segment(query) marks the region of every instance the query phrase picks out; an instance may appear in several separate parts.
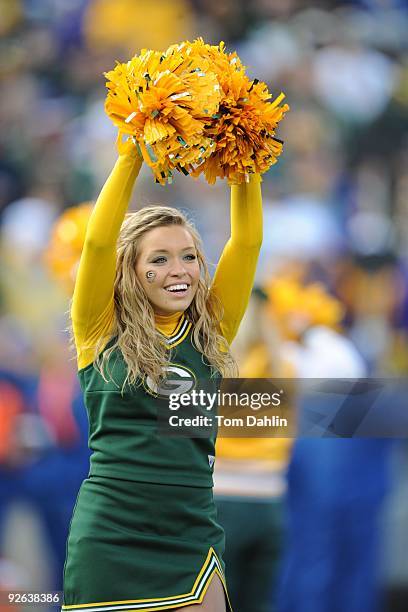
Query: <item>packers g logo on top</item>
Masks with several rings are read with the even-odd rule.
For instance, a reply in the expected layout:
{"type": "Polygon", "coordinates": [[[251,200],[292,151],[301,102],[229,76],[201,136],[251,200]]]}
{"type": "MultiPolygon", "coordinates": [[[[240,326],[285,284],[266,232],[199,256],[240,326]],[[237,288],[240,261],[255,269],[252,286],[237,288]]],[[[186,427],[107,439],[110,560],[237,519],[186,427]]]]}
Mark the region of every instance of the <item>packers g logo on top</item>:
{"type": "Polygon", "coordinates": [[[193,371],[179,364],[170,364],[166,369],[166,379],[161,382],[160,386],[156,385],[152,379],[148,376],[143,379],[143,384],[146,391],[153,396],[166,399],[172,394],[179,394],[188,393],[196,387],[196,377],[193,371]]]}

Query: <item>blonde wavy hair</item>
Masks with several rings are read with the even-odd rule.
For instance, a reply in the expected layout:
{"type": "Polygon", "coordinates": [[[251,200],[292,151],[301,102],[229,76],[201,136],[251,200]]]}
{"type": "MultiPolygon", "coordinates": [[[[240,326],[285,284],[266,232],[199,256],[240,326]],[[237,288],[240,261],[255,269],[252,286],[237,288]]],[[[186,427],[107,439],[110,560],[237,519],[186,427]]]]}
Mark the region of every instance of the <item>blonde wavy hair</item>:
{"type": "Polygon", "coordinates": [[[119,347],[127,367],[127,375],[122,389],[126,383],[133,385],[144,376],[149,376],[157,386],[165,375],[165,369],[171,359],[171,351],[165,346],[162,336],[155,327],[154,310],[136,274],[136,265],[140,250],[141,240],[146,233],[156,228],[174,225],[185,227],[192,236],[200,269],[200,277],[196,293],[185,314],[193,326],[193,341],[196,348],[206,359],[212,368],[214,374],[217,370],[224,376],[232,377],[237,375],[237,366],[230,352],[228,343],[220,332],[220,323],[223,312],[219,300],[209,291],[211,280],[203,252],[200,236],[190,221],[178,209],[162,206],[148,206],[134,213],[127,214],[121,229],[117,245],[116,276],[114,286],[114,320],[112,333],[113,343],[103,351],[96,349],[97,358],[94,365],[105,379],[111,378],[108,367],[109,357],[119,347]]]}

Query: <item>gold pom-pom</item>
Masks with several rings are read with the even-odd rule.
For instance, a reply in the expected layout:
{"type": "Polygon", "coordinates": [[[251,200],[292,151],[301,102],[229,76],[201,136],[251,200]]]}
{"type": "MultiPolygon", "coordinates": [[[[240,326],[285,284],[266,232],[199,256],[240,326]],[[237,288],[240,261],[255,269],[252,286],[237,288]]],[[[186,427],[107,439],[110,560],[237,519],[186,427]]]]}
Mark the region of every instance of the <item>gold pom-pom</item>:
{"type": "Polygon", "coordinates": [[[209,183],[214,183],[217,177],[227,178],[230,184],[248,181],[250,173],[264,173],[275,163],[282,150],[282,141],[275,136],[275,129],[290,106],[281,103],[284,97],[282,92],[274,101],[265,83],[249,79],[237,53],[226,53],[224,43],[209,46],[200,38],[192,42],[188,41],[170,47],[164,52],[145,50],[126,63],[119,63],[112,71],[105,73],[108,91],[105,108],[108,115],[119,129],[119,133],[133,138],[140,148],[140,152],[160,183],[170,182],[174,169],[197,177],[203,173],[209,183]]]}
{"type": "Polygon", "coordinates": [[[127,63],[120,63],[111,71],[106,73],[108,93],[104,109],[122,134],[133,137],[139,146],[143,158],[151,168],[157,181],[163,184],[167,181],[171,182],[172,173],[175,169],[187,175],[213,151],[214,145],[211,136],[204,133],[204,128],[208,121],[218,110],[221,93],[216,74],[211,70],[210,61],[200,54],[194,54],[189,44],[184,43],[170,46],[164,53],[156,51],[142,50],[141,54],[134,57],[127,63]]]}
{"type": "Polygon", "coordinates": [[[201,55],[209,60],[221,87],[221,98],[218,113],[212,116],[206,127],[206,135],[215,141],[214,151],[193,171],[194,177],[203,173],[210,184],[214,183],[217,177],[226,178],[231,185],[248,181],[250,173],[264,173],[275,163],[282,150],[282,141],[275,137],[275,129],[289,108],[287,104],[280,105],[284,97],[283,92],[273,101],[266,84],[255,79],[251,81],[245,72],[245,68],[236,53],[226,53],[224,43],[221,42],[218,46],[211,46],[198,39],[191,44],[193,55],[201,55]]]}
{"type": "Polygon", "coordinates": [[[284,336],[290,338],[297,338],[310,326],[321,325],[337,329],[345,313],[343,306],[336,298],[329,294],[326,288],[318,282],[307,285],[302,284],[298,279],[287,277],[277,277],[270,281],[265,288],[268,299],[268,309],[271,316],[278,324],[284,336]]]}
{"type": "Polygon", "coordinates": [[[44,256],[45,263],[50,273],[54,279],[72,293],[79,261],[84,244],[87,225],[94,205],[90,202],[86,202],[77,206],[71,207],[65,210],[56,222],[53,228],[50,241],[44,256]]]}
{"type": "Polygon", "coordinates": [[[345,309],[337,299],[328,293],[325,287],[320,282],[315,282],[305,288],[303,295],[303,301],[305,309],[309,314],[309,316],[314,325],[321,325],[329,327],[336,327],[343,318],[345,313],[345,309]]]}

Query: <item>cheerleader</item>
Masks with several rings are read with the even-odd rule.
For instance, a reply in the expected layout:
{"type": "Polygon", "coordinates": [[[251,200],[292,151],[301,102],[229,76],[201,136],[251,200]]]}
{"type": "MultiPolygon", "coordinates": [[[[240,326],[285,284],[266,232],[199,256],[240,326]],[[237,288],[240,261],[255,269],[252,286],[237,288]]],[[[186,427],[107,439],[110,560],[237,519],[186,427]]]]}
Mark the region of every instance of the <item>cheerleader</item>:
{"type": "Polygon", "coordinates": [[[80,488],[70,527],[64,573],[64,611],[80,612],[176,610],[224,612],[230,608],[224,574],[224,533],[218,523],[212,494],[215,438],[162,437],[157,431],[157,412],[166,372],[176,372],[194,386],[199,379],[206,379],[216,388],[220,376],[235,376],[236,368],[228,347],[236,334],[250,297],[262,235],[262,212],[259,174],[251,176],[249,182],[231,186],[231,236],[224,249],[211,283],[198,233],[179,210],[162,206],[147,207],[125,216],[133,186],[142,162],[135,146],[128,142],[121,145],[118,160],[99,197],[89,222],[73,297],[71,315],[81,385],[89,418],[90,473],[80,488]]]}

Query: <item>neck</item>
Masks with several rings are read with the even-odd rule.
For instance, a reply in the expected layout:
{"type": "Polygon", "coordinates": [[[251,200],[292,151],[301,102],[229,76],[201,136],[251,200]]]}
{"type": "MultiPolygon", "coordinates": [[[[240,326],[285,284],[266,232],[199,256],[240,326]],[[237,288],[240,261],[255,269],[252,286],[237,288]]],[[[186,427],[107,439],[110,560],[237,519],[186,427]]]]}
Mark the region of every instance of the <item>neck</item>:
{"type": "Polygon", "coordinates": [[[184,311],[177,311],[177,312],[166,315],[155,314],[155,323],[156,327],[159,331],[165,335],[171,335],[177,326],[184,311]]]}

